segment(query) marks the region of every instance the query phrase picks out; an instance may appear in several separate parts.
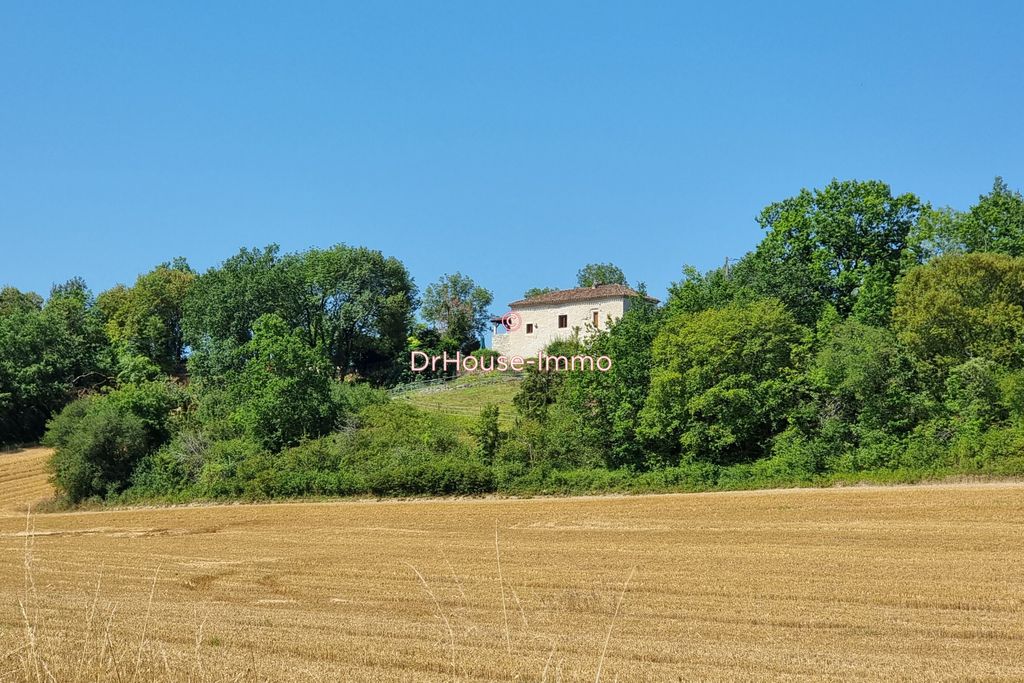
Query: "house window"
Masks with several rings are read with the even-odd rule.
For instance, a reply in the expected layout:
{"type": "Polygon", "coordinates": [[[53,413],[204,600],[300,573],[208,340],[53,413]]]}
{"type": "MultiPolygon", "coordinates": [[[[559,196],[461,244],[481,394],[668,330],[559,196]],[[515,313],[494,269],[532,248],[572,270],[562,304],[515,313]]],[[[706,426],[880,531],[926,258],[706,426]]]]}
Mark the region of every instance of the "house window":
{"type": "Polygon", "coordinates": [[[595,328],[599,327],[599,311],[595,310],[592,313],[592,323],[595,328]]]}
{"type": "Polygon", "coordinates": [[[568,316],[564,314],[558,316],[558,328],[564,328],[568,327],[568,316]]]}
{"type": "Polygon", "coordinates": [[[534,330],[534,324],[530,323],[529,322],[526,326],[526,334],[532,334],[534,330]]]}

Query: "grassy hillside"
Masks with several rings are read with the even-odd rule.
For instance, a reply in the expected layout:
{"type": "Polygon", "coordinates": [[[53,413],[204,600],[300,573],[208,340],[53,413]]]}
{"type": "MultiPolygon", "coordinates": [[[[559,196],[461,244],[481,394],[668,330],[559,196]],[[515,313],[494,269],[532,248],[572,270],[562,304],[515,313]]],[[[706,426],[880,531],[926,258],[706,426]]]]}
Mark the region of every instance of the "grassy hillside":
{"type": "Polygon", "coordinates": [[[499,406],[500,420],[503,426],[510,426],[514,420],[515,412],[512,401],[518,390],[520,379],[514,376],[493,373],[484,375],[469,375],[441,383],[432,383],[421,386],[409,385],[395,392],[393,396],[396,400],[404,400],[421,409],[455,416],[468,426],[475,422],[483,406],[489,403],[499,406]]]}

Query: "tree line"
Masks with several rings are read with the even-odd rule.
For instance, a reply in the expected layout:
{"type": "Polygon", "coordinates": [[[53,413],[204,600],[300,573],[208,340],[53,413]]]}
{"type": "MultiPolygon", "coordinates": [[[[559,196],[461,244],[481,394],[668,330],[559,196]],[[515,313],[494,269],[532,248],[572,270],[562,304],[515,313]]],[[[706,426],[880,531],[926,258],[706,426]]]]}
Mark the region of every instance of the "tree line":
{"type": "MultiPolygon", "coordinates": [[[[79,278],[54,288],[48,298],[7,287],[0,291],[0,443],[44,440],[56,447],[51,470],[66,501],[314,495],[704,489],[868,479],[903,480],[954,473],[1020,474],[1024,464],[1024,197],[997,178],[990,191],[965,211],[933,207],[912,193],[895,195],[883,181],[836,181],[768,205],[758,216],[764,239],[742,259],[703,273],[687,265],[662,306],[640,296],[621,319],[553,344],[550,354],[608,356],[614,361],[610,373],[527,371],[515,398],[515,429],[502,428],[497,407],[485,406],[472,426],[390,400],[383,388],[409,380],[409,351],[483,353],[480,342],[492,294],[461,273],[444,276],[420,292],[402,262],[372,250],[344,245],[283,255],[276,246],[244,250],[201,274],[179,258],[94,297],[79,278]]],[[[590,264],[576,275],[579,285],[627,281],[614,264],[590,264]]]]}
{"type": "MultiPolygon", "coordinates": [[[[170,378],[202,395],[256,380],[254,359],[291,345],[305,373],[311,368],[325,379],[344,377],[378,386],[395,383],[407,369],[407,347],[470,352],[479,347],[492,295],[463,274],[445,275],[421,296],[402,262],[369,249],[343,245],[283,255],[273,244],[265,248],[245,249],[200,275],[181,258],[159,265],[129,286],[119,285],[94,296],[80,277],[54,287],[47,298],[6,286],[0,294],[0,444],[37,441],[51,415],[73,399],[170,378]],[[415,313],[421,303],[424,322],[416,322],[415,313]]],[[[284,430],[306,435],[308,424],[284,430]]],[[[267,364],[263,370],[281,373],[284,369],[267,364]]]]}
{"type": "Polygon", "coordinates": [[[686,482],[694,486],[749,486],[865,478],[916,478],[956,472],[1019,474],[1024,466],[1024,198],[997,177],[992,189],[966,211],[933,208],[913,194],[894,195],[884,182],[835,182],[767,206],[757,217],[765,238],[740,261],[702,273],[688,266],[661,308],[639,298],[618,324],[563,344],[573,351],[608,354],[614,361],[611,373],[530,373],[517,400],[518,408],[537,425],[509,436],[501,457],[522,474],[533,472],[552,487],[571,487],[574,468],[584,487],[594,480],[628,487],[630,480],[686,482]]]}

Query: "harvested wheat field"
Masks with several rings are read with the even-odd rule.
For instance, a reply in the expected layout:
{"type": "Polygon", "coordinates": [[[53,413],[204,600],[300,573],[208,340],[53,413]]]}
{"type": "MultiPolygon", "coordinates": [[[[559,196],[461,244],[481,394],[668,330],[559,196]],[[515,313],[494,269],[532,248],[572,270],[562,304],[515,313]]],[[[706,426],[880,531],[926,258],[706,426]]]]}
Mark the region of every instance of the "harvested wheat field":
{"type": "MultiPolygon", "coordinates": [[[[1024,488],[1020,484],[957,485],[575,499],[354,502],[223,506],[32,515],[16,512],[25,495],[0,491],[8,510],[1,519],[0,680],[325,680],[829,680],[872,679],[1023,680],[1024,674],[1024,488]]],[[[8,470],[18,456],[1,456],[3,487],[21,486],[8,470]]]]}
{"type": "Polygon", "coordinates": [[[51,498],[53,494],[45,468],[46,461],[51,451],[45,448],[28,448],[9,453],[0,452],[0,513],[15,511],[24,511],[28,506],[51,498]]]}

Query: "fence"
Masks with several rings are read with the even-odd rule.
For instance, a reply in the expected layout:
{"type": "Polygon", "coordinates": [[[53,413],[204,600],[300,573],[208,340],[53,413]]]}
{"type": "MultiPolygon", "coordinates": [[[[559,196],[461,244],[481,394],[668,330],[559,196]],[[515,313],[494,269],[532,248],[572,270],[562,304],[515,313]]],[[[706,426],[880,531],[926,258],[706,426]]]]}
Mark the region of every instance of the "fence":
{"type": "Polygon", "coordinates": [[[389,394],[394,397],[409,393],[427,394],[436,392],[456,390],[467,388],[519,381],[522,377],[522,373],[505,373],[494,376],[478,376],[466,375],[451,377],[445,377],[420,380],[394,386],[389,390],[389,394]],[[458,382],[453,387],[452,382],[458,382]],[[473,377],[467,381],[467,377],[473,377]]]}

